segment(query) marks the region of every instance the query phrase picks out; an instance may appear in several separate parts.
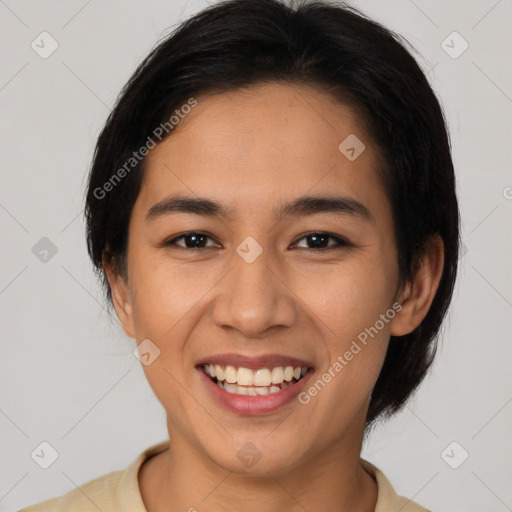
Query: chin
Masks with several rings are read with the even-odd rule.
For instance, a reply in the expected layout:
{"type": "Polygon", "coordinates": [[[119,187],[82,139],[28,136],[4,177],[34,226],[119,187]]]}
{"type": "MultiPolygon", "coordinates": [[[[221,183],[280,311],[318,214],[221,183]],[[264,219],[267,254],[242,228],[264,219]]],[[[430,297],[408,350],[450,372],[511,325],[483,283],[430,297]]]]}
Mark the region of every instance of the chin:
{"type": "Polygon", "coordinates": [[[266,430],[259,435],[241,436],[236,440],[232,438],[227,438],[225,444],[220,443],[213,446],[204,446],[203,450],[215,464],[230,472],[241,475],[260,477],[269,477],[268,472],[274,476],[288,472],[300,464],[300,461],[306,458],[304,451],[304,438],[293,440],[286,433],[270,438],[266,430]]]}

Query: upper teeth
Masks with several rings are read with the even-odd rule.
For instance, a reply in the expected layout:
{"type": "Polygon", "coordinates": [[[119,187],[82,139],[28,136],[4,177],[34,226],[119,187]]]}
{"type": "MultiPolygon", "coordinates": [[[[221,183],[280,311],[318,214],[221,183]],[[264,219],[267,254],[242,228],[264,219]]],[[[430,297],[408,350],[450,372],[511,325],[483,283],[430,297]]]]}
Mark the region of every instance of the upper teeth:
{"type": "Polygon", "coordinates": [[[225,367],[214,364],[206,364],[204,367],[206,373],[212,377],[216,377],[218,381],[225,381],[228,383],[236,383],[243,386],[269,386],[272,384],[279,384],[285,381],[290,382],[293,378],[298,379],[306,374],[308,367],[295,367],[291,366],[283,367],[281,366],[270,369],[266,368],[262,368],[254,371],[250,369],[242,367],[227,366],[225,367]]]}

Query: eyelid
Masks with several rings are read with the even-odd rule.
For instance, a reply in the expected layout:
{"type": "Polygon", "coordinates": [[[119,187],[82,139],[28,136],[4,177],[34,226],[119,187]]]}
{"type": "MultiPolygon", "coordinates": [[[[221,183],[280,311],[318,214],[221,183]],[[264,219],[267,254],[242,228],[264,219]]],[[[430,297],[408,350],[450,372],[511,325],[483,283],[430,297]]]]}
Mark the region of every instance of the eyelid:
{"type": "MultiPolygon", "coordinates": [[[[199,250],[197,249],[192,249],[182,246],[176,245],[176,241],[181,239],[187,236],[194,235],[202,235],[212,240],[218,244],[218,243],[212,235],[206,232],[200,231],[187,231],[177,235],[174,235],[170,238],[166,240],[162,243],[162,246],[174,246],[178,248],[191,251],[194,250],[199,250]]],[[[211,246],[204,248],[213,248],[211,246]]]]}
{"type": "MultiPolygon", "coordinates": [[[[326,237],[326,238],[335,240],[335,244],[329,246],[325,248],[321,249],[299,248],[315,252],[322,252],[337,248],[350,247],[354,246],[348,239],[343,236],[320,230],[314,230],[302,234],[298,236],[291,246],[295,245],[305,238],[312,235],[320,235],[326,237]]],[[[162,246],[173,246],[177,248],[192,251],[197,251],[201,249],[205,249],[212,248],[212,246],[199,248],[188,248],[180,245],[176,245],[176,241],[190,235],[203,235],[218,244],[218,243],[212,235],[206,232],[200,231],[188,231],[174,236],[163,242],[162,246]]]]}
{"type": "Polygon", "coordinates": [[[330,238],[336,241],[335,244],[323,249],[315,249],[303,248],[309,250],[316,252],[320,252],[338,248],[343,247],[353,247],[353,244],[346,238],[340,235],[334,234],[329,232],[318,230],[313,230],[300,235],[293,244],[294,245],[301,241],[302,239],[312,235],[321,235],[329,239],[330,238]]]}

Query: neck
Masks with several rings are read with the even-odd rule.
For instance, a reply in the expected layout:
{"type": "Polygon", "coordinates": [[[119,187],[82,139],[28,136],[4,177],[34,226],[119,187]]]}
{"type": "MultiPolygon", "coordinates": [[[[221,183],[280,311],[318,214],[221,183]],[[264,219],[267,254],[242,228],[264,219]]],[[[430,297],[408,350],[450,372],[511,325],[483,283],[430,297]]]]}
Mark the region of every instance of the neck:
{"type": "Polygon", "coordinates": [[[142,496],[147,512],[201,511],[206,509],[210,512],[220,512],[244,510],[248,512],[259,512],[263,509],[267,512],[302,512],[306,510],[374,512],[377,499],[377,486],[372,476],[367,473],[360,464],[362,437],[360,426],[356,425],[352,432],[344,432],[343,438],[307,460],[303,460],[294,467],[279,471],[266,471],[257,475],[236,473],[222,468],[193,446],[187,438],[180,436],[173,428],[169,449],[151,458],[143,465],[139,474],[139,482],[142,496]]]}

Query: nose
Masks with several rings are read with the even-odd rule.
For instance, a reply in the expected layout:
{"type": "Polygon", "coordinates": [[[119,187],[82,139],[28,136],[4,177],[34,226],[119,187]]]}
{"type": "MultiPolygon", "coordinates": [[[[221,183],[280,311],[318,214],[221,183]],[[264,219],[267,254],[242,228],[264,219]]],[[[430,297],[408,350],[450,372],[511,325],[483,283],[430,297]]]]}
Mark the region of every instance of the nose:
{"type": "Polygon", "coordinates": [[[229,327],[237,330],[246,338],[264,338],[272,328],[292,326],[296,319],[297,313],[296,298],[286,279],[285,274],[279,264],[272,260],[270,252],[264,249],[260,255],[253,261],[242,258],[237,252],[233,256],[233,265],[231,270],[219,284],[218,295],[213,310],[213,317],[217,326],[224,328],[229,327]]]}

